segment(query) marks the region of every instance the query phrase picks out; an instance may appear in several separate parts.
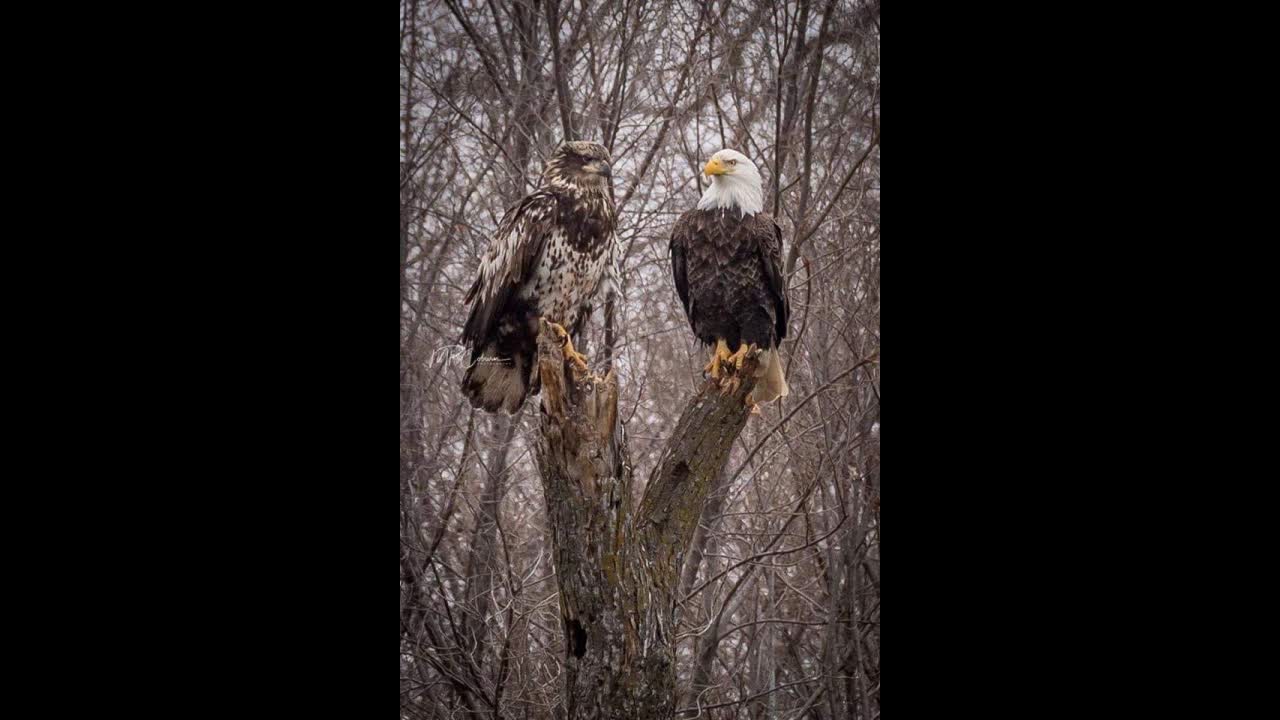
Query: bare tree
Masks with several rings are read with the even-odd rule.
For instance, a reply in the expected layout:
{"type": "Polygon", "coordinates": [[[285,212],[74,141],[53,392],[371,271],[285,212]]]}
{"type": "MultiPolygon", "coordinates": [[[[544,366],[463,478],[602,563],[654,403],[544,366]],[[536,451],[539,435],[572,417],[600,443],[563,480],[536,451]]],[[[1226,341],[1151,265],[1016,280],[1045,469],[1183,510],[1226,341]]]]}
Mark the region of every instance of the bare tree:
{"type": "Polygon", "coordinates": [[[675,0],[401,0],[401,715],[406,718],[688,717],[876,719],[879,706],[879,2],[824,0],[683,2],[675,0]],[[510,420],[472,411],[458,392],[462,298],[502,211],[536,186],[543,158],[565,137],[600,140],[613,151],[623,259],[621,295],[612,311],[597,307],[584,343],[601,378],[581,378],[556,363],[554,347],[540,359],[544,393],[510,420]],[[697,170],[721,146],[751,156],[766,177],[770,208],[786,231],[785,264],[794,317],[783,351],[793,395],[739,424],[733,399],[710,390],[700,374],[706,351],[693,340],[670,278],[667,242],[674,219],[695,204],[704,186],[697,170]]]}

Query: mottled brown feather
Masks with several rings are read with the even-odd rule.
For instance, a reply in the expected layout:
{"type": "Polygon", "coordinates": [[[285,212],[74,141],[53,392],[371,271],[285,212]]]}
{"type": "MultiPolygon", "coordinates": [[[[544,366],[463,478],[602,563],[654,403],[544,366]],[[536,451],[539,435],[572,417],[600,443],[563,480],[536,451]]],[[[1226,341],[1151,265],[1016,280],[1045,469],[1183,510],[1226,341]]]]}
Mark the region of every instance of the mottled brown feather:
{"type": "Polygon", "coordinates": [[[589,301],[606,277],[613,279],[616,274],[615,214],[609,183],[608,151],[596,144],[575,142],[562,145],[548,162],[544,172],[545,187],[527,196],[505,213],[480,264],[476,279],[464,298],[471,305],[461,340],[472,348],[471,359],[461,387],[474,406],[515,413],[530,391],[537,392],[537,377],[531,377],[531,362],[536,350],[537,319],[541,317],[578,331],[589,301]]]}

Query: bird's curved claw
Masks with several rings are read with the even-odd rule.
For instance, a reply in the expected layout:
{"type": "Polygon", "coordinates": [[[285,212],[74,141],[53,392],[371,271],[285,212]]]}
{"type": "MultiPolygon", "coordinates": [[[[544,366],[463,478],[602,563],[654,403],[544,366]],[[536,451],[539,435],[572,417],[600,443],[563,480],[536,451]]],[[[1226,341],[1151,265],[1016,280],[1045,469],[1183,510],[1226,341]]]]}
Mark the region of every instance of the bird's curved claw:
{"type": "Polygon", "coordinates": [[[727,395],[735,393],[741,385],[741,378],[736,375],[731,375],[720,381],[721,395],[727,395]]]}
{"type": "Polygon", "coordinates": [[[704,371],[713,379],[720,381],[723,375],[723,365],[730,355],[727,345],[724,340],[719,340],[716,345],[709,363],[705,366],[704,371]]]}
{"type": "Polygon", "coordinates": [[[560,340],[563,347],[569,340],[569,334],[563,326],[557,323],[547,320],[547,325],[560,340]]]}
{"type": "Polygon", "coordinates": [[[573,364],[578,370],[584,374],[588,373],[589,369],[586,356],[577,352],[573,345],[570,335],[566,329],[560,324],[548,321],[547,324],[554,334],[561,340],[561,344],[565,360],[573,364]]]}
{"type": "Polygon", "coordinates": [[[745,343],[741,343],[739,349],[728,358],[733,364],[736,370],[740,370],[747,359],[757,357],[761,351],[759,347],[753,343],[749,345],[745,343]]]}
{"type": "Polygon", "coordinates": [[[586,356],[576,352],[571,343],[569,343],[564,350],[565,358],[575,366],[581,373],[586,374],[590,371],[586,356]]]}

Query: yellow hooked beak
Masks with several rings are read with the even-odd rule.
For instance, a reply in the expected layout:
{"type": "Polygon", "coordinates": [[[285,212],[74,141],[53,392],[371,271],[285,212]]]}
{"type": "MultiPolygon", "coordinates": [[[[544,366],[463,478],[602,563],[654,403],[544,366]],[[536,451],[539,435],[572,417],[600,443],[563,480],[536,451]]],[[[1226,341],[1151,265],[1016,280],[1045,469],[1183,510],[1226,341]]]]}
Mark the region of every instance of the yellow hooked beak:
{"type": "Polygon", "coordinates": [[[713,157],[707,164],[704,169],[704,174],[708,176],[722,175],[727,173],[727,168],[719,159],[713,157]]]}

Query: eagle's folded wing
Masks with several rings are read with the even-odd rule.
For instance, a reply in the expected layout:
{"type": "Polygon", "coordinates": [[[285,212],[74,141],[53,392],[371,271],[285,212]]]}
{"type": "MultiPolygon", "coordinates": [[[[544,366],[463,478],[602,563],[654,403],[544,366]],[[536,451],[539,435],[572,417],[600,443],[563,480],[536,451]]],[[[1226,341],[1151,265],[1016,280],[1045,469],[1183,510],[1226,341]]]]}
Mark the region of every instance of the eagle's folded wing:
{"type": "Polygon", "coordinates": [[[682,216],[673,229],[670,245],[670,250],[674,282],[680,299],[689,320],[693,323],[693,319],[689,299],[689,291],[687,277],[687,268],[686,249],[692,229],[692,223],[688,221],[689,213],[682,216]]]}
{"type": "Polygon", "coordinates": [[[480,265],[476,279],[466,296],[465,302],[473,304],[462,334],[463,342],[477,348],[492,331],[494,322],[502,310],[533,272],[548,235],[556,206],[555,197],[545,190],[531,194],[505,213],[480,265]]]}
{"type": "Polygon", "coordinates": [[[775,301],[775,330],[779,341],[786,337],[789,314],[789,306],[786,283],[782,270],[781,252],[782,240],[782,230],[772,218],[763,212],[756,215],[757,227],[754,234],[758,239],[760,250],[759,255],[764,276],[775,301]]]}

